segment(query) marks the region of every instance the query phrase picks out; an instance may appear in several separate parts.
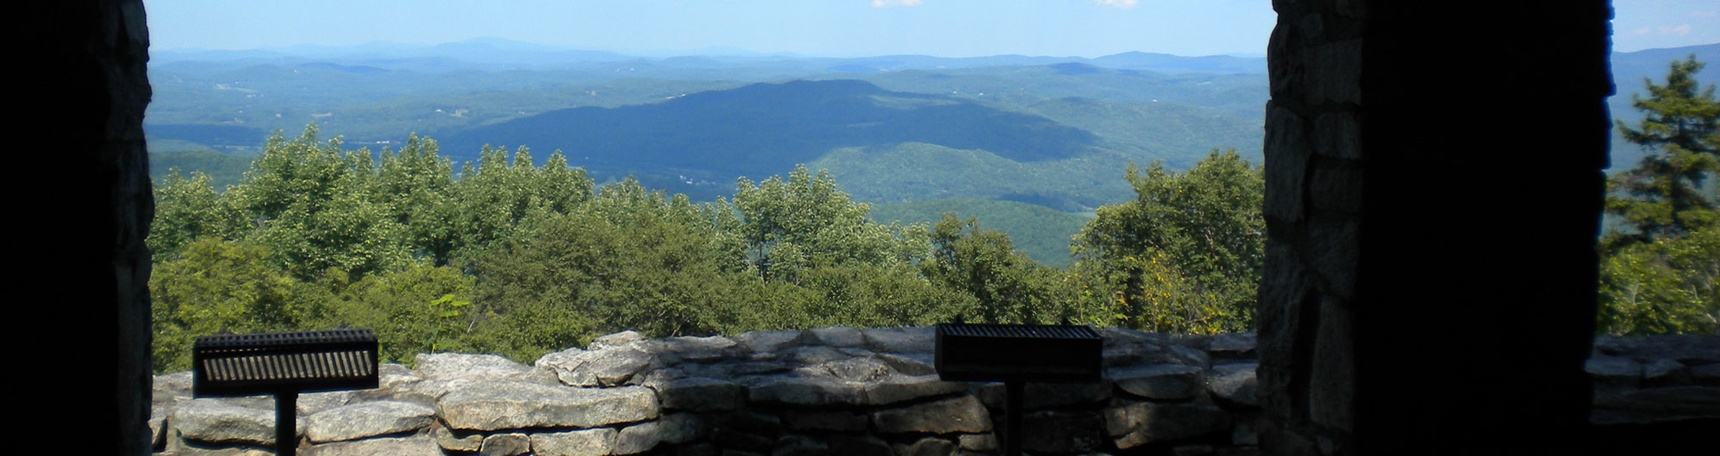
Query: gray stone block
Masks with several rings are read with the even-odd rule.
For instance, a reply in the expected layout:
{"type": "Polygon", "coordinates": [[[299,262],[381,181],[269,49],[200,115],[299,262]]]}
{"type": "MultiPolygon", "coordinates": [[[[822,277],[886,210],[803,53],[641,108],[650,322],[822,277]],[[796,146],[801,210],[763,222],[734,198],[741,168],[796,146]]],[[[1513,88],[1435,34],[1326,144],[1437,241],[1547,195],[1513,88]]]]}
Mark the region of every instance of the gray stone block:
{"type": "Polygon", "coordinates": [[[643,387],[599,388],[576,388],[516,382],[502,382],[492,384],[476,385],[447,394],[438,401],[436,408],[443,421],[455,429],[488,431],[508,429],[605,426],[653,419],[658,416],[659,408],[655,394],[643,387]]]}
{"type": "Polygon", "coordinates": [[[435,409],[417,403],[394,401],[377,401],[344,406],[304,417],[307,438],[314,442],[333,442],[415,431],[426,428],[435,421],[435,409]]]}
{"type": "Polygon", "coordinates": [[[988,410],[974,397],[969,394],[959,397],[905,407],[880,410],[872,414],[875,429],[879,432],[888,434],[913,433],[948,434],[955,433],[983,433],[993,430],[988,410]]]}

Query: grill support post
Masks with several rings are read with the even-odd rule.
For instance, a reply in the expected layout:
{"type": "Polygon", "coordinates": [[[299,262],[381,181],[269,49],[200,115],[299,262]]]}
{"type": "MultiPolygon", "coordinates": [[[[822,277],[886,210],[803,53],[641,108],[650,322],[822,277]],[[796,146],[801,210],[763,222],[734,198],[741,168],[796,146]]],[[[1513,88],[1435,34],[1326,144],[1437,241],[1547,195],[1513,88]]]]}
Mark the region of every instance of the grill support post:
{"type": "Polygon", "coordinates": [[[934,365],[940,379],[947,381],[1002,381],[1006,386],[1005,422],[1002,428],[1005,456],[1019,456],[1023,453],[1025,404],[1024,391],[1026,382],[1067,383],[1088,383],[1101,381],[1103,339],[1089,326],[945,323],[936,326],[934,365]]]}
{"type": "Polygon", "coordinates": [[[296,401],[300,393],[295,390],[282,390],[275,393],[276,415],[276,422],[275,443],[277,456],[295,456],[297,444],[296,427],[296,401]]]}
{"type": "Polygon", "coordinates": [[[1005,456],[1022,456],[1023,427],[1022,423],[1024,414],[1024,383],[1020,381],[1005,381],[1007,393],[1005,427],[1005,456]]]}
{"type": "Polygon", "coordinates": [[[328,331],[307,331],[240,335],[222,334],[198,337],[193,347],[194,397],[231,397],[269,394],[275,397],[275,447],[277,456],[295,456],[298,443],[296,402],[302,392],[311,392],[376,388],[379,382],[378,343],[374,333],[367,329],[344,328],[328,331]]]}

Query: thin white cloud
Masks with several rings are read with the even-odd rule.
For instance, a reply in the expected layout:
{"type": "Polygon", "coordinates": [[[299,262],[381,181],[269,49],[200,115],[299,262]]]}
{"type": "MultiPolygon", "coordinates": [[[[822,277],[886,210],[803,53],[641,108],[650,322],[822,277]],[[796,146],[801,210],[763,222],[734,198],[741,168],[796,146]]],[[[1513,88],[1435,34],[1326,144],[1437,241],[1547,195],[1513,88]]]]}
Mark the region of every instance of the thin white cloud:
{"type": "Polygon", "coordinates": [[[876,8],[903,7],[920,6],[923,0],[872,0],[871,5],[876,8]]]}
{"type": "Polygon", "coordinates": [[[1107,6],[1125,9],[1133,8],[1138,4],[1138,0],[1094,0],[1093,3],[1100,6],[1107,6]]]}
{"type": "Polygon", "coordinates": [[[1670,36],[1675,35],[1682,36],[1687,35],[1691,32],[1691,27],[1688,23],[1675,26],[1661,26],[1657,28],[1658,34],[1662,36],[1670,36]]]}

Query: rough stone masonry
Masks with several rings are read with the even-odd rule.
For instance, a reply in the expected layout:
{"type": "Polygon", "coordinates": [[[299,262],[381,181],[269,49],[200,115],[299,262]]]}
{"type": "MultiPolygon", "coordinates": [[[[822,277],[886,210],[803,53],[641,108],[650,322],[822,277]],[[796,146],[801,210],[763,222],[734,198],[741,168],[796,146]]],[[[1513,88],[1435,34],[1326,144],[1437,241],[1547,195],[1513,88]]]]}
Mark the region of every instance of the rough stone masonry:
{"type": "MultiPolygon", "coordinates": [[[[1005,391],[1002,384],[939,381],[933,367],[932,328],[822,328],[802,331],[754,331],[735,336],[647,338],[631,331],[596,338],[589,347],[550,353],[529,366],[491,355],[443,353],[418,355],[414,367],[384,364],[379,389],[307,394],[298,400],[301,455],[795,455],[799,454],[906,455],[998,454],[1005,391]]],[[[1183,336],[1103,329],[1105,380],[1096,384],[1029,384],[1026,391],[1025,449],[1032,454],[1091,454],[1260,455],[1255,429],[1258,412],[1254,334],[1183,336]]],[[[1720,417],[1720,335],[1664,338],[1600,338],[1589,370],[1600,385],[1594,421],[1615,424],[1720,417]]],[[[156,376],[150,429],[159,455],[262,455],[274,442],[271,398],[192,399],[189,371],[156,376]]]]}

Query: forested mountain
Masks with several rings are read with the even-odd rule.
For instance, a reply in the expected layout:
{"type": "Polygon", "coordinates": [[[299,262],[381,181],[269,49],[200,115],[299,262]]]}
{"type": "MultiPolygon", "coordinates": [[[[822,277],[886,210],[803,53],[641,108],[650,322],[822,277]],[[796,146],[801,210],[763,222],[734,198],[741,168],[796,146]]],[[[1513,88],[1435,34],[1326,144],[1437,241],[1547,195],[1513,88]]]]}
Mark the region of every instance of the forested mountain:
{"type": "MultiPolygon", "coordinates": [[[[1160,160],[1172,169],[1187,169],[1213,148],[1233,149],[1258,161],[1267,88],[1263,58],[1187,57],[1131,53],[1096,58],[1012,56],[945,58],[922,56],[820,58],[774,55],[724,55],[654,58],[552,48],[502,40],[477,40],[434,47],[379,44],[346,48],[292,48],[263,51],[157,52],[150,68],[155,95],[144,124],[159,166],[210,172],[217,184],[236,183],[238,162],[218,153],[255,154],[270,132],[296,131],[312,121],[353,146],[396,147],[413,132],[442,139],[444,153],[458,161],[473,160],[485,144],[531,147],[540,158],[557,149],[601,183],[633,176],[643,184],[707,201],[731,193],[736,178],[782,174],[798,163],[829,170],[855,199],[882,205],[934,200],[1023,202],[1073,214],[1129,198],[1130,188],[1119,178],[1126,165],[1160,160]]],[[[1629,100],[1644,78],[1662,74],[1670,57],[1692,54],[1705,61],[1720,61],[1720,45],[1615,54],[1614,71],[1619,94],[1610,100],[1616,117],[1635,119],[1629,100]]],[[[983,224],[1023,238],[1059,221],[1040,219],[983,224]]],[[[1614,136],[1614,170],[1635,164],[1642,150],[1614,136]]],[[[1716,71],[1697,76],[1711,84],[1716,71]]]]}
{"type": "MultiPolygon", "coordinates": [[[[651,58],[552,48],[502,40],[477,40],[434,47],[377,44],[345,48],[302,47],[259,51],[161,51],[152,56],[151,75],[156,94],[144,126],[164,165],[210,172],[218,185],[237,181],[212,151],[253,155],[270,132],[296,131],[311,122],[353,146],[396,147],[412,132],[439,138],[443,152],[457,161],[473,160],[485,145],[532,148],[540,158],[557,149],[601,183],[632,176],[645,185],[708,201],[731,193],[736,178],[783,174],[799,163],[830,171],[856,199],[883,205],[937,199],[971,202],[1014,201],[1076,214],[1130,195],[1119,171],[1128,164],[1162,160],[1173,168],[1187,168],[1213,148],[1231,148],[1258,159],[1265,88],[1264,59],[1128,53],[1096,58],[1018,56],[955,58],[904,55],[851,58],[820,58],[773,55],[723,55],[651,58]]],[[[1041,227],[1068,224],[1044,218],[984,224],[1015,235],[1044,239],[1041,227]]],[[[1066,249],[1038,242],[1034,255],[1059,265],[1068,261],[1045,256],[1066,249]]]]}
{"type": "Polygon", "coordinates": [[[598,173],[695,173],[719,176],[721,182],[732,182],[735,177],[780,174],[837,148],[879,146],[910,142],[937,144],[958,149],[982,149],[1017,163],[1065,159],[1084,154],[1100,140],[1095,134],[1035,115],[1006,111],[955,97],[886,91],[864,81],[832,80],[753,84],[734,89],[692,93],[659,103],[608,108],[586,107],[559,110],[472,129],[449,136],[441,142],[456,161],[471,161],[482,146],[505,140],[542,150],[559,149],[569,154],[573,164],[598,173]]]}

